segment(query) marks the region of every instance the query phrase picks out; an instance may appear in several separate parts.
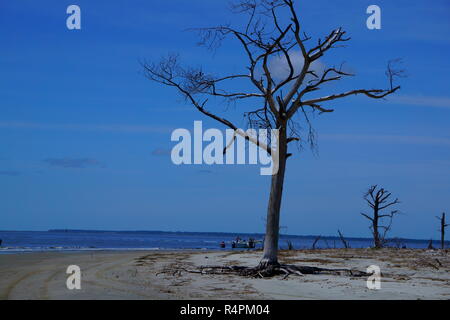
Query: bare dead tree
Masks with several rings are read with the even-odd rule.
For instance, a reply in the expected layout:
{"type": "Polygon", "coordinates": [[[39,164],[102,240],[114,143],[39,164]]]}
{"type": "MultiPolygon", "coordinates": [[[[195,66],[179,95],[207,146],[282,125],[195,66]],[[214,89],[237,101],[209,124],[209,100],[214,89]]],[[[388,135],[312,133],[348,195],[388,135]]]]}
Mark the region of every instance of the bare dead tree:
{"type": "Polygon", "coordinates": [[[428,244],[427,249],[432,250],[434,250],[433,244],[433,240],[431,238],[428,244]]]}
{"type": "Polygon", "coordinates": [[[442,213],[441,217],[435,217],[440,220],[440,229],[439,229],[441,236],[441,249],[445,249],[445,229],[448,225],[447,223],[446,225],[445,214],[446,213],[442,213]]]}
{"type": "Polygon", "coordinates": [[[403,62],[401,58],[397,58],[395,59],[389,60],[387,65],[387,69],[385,73],[389,80],[390,88],[392,89],[394,88],[394,84],[395,78],[403,78],[407,77],[406,70],[402,68],[400,68],[400,66],[403,62]]]}
{"type": "Polygon", "coordinates": [[[344,246],[345,249],[350,248],[349,244],[348,243],[345,239],[343,235],[340,231],[339,229],[338,232],[340,239],[342,242],[344,246]]]}
{"type": "Polygon", "coordinates": [[[357,89],[315,96],[325,85],[354,75],[344,71],[342,66],[331,66],[320,72],[314,69],[314,63],[336,48],[341,47],[350,40],[341,26],[314,43],[304,31],[293,0],[240,0],[232,6],[233,12],[245,16],[245,23],[240,27],[225,25],[194,29],[200,36],[199,44],[215,51],[226,38],[232,38],[240,45],[247,61],[246,66],[241,73],[218,75],[206,72],[200,67],[190,67],[182,66],[177,55],[171,54],[157,62],[142,62],[142,67],[147,78],[175,89],[200,112],[227,127],[235,130],[235,136],[239,135],[256,144],[270,154],[272,143],[263,144],[257,138],[238,128],[233,121],[213,111],[208,103],[214,98],[241,104],[244,116],[248,121],[248,126],[254,128],[277,129],[279,133],[276,143],[278,156],[278,172],[272,176],[267,213],[267,220],[264,244],[264,253],[258,268],[264,269],[269,266],[278,266],[278,249],[280,212],[287,159],[293,154],[288,149],[288,145],[293,142],[301,143],[307,142],[313,147],[315,142],[315,133],[311,121],[312,115],[334,112],[330,105],[336,100],[351,96],[361,95],[374,99],[382,99],[398,90],[401,86],[394,86],[392,72],[387,88],[357,89]],[[286,66],[286,74],[276,75],[271,68],[271,62],[280,58],[286,66]],[[292,55],[299,52],[303,61],[300,66],[292,55]],[[300,122],[307,126],[306,136],[302,134],[300,122]]]}
{"type": "Polygon", "coordinates": [[[316,249],[316,245],[320,239],[321,237],[320,235],[315,238],[311,247],[312,250],[315,250],[316,249]]]}
{"type": "Polygon", "coordinates": [[[286,240],[287,246],[287,250],[294,250],[294,248],[293,244],[291,240],[286,240]]]}
{"type": "Polygon", "coordinates": [[[387,190],[383,188],[378,189],[378,185],[372,185],[364,195],[364,199],[372,210],[372,217],[364,213],[360,213],[366,218],[372,222],[370,228],[372,232],[374,241],[374,248],[382,248],[385,244],[387,240],[386,236],[390,230],[394,216],[400,212],[398,210],[394,210],[389,213],[380,212],[392,206],[400,203],[398,198],[391,200],[390,198],[392,194],[387,190]],[[387,217],[387,224],[383,225],[381,223],[382,218],[383,219],[387,217]],[[382,230],[380,233],[380,229],[382,230]]]}

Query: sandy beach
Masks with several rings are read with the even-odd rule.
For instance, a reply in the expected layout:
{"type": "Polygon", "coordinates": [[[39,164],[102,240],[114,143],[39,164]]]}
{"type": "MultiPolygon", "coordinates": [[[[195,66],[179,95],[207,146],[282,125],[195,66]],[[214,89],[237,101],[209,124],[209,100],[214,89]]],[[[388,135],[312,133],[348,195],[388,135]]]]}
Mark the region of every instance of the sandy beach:
{"type": "Polygon", "coordinates": [[[404,249],[384,249],[380,250],[362,249],[329,249],[327,250],[301,250],[280,252],[280,260],[284,263],[332,268],[346,268],[364,271],[371,265],[379,265],[382,273],[381,290],[369,290],[366,285],[366,278],[358,278],[349,276],[319,275],[290,276],[283,280],[281,276],[265,279],[248,278],[234,275],[200,274],[187,272],[183,270],[199,270],[195,267],[213,265],[256,265],[261,255],[261,251],[246,251],[242,252],[218,251],[211,252],[201,251],[164,252],[160,251],[58,253],[0,254],[0,299],[450,299],[450,257],[448,252],[404,249]],[[66,267],[74,264],[80,266],[82,274],[81,283],[81,290],[68,290],[66,286],[66,267]]]}

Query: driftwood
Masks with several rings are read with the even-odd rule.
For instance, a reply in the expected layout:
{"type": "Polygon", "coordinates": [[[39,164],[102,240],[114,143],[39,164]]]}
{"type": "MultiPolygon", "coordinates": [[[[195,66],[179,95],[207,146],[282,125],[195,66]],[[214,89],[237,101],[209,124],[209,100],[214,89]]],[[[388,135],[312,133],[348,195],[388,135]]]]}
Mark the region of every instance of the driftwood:
{"type": "Polygon", "coordinates": [[[416,265],[422,267],[430,267],[436,270],[439,270],[442,265],[442,264],[437,258],[433,260],[429,261],[427,259],[421,258],[415,262],[416,265]]]}

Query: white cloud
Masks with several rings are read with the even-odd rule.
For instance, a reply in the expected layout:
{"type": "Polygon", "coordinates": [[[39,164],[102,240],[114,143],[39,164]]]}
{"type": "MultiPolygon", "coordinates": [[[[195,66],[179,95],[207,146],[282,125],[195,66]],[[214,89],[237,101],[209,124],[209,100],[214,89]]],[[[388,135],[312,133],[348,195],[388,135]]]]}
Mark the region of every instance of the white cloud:
{"type": "Polygon", "coordinates": [[[391,103],[405,105],[409,105],[429,107],[444,108],[450,108],[450,97],[425,96],[398,95],[394,95],[389,97],[388,101],[391,103]]]}
{"type": "MultiPolygon", "coordinates": [[[[288,62],[285,56],[283,54],[276,56],[274,56],[269,60],[268,65],[269,70],[273,78],[278,81],[283,80],[289,75],[290,70],[288,62]]],[[[294,70],[294,75],[298,75],[300,72],[304,64],[304,59],[302,53],[299,51],[293,51],[289,54],[294,70]]],[[[309,69],[313,71],[319,76],[322,74],[325,69],[325,65],[318,60],[315,60],[309,69]]],[[[262,76],[264,72],[260,69],[259,72],[256,72],[256,77],[258,78],[262,76]]],[[[305,80],[308,81],[314,78],[314,77],[308,74],[305,80]]]]}
{"type": "Polygon", "coordinates": [[[87,131],[99,131],[114,132],[137,133],[164,133],[171,132],[173,128],[166,127],[147,125],[149,126],[141,125],[134,125],[112,124],[50,124],[30,122],[0,122],[0,128],[17,128],[30,129],[53,130],[64,130],[87,131]]]}
{"type": "Polygon", "coordinates": [[[79,169],[91,167],[98,167],[105,168],[105,165],[101,162],[95,159],[89,158],[49,158],[44,160],[44,162],[48,163],[49,165],[54,167],[71,168],[75,168],[79,169]]]}
{"type": "Polygon", "coordinates": [[[366,142],[400,144],[427,145],[450,146],[450,138],[442,137],[418,136],[387,135],[377,135],[355,134],[324,134],[319,136],[320,139],[332,141],[366,142]]]}

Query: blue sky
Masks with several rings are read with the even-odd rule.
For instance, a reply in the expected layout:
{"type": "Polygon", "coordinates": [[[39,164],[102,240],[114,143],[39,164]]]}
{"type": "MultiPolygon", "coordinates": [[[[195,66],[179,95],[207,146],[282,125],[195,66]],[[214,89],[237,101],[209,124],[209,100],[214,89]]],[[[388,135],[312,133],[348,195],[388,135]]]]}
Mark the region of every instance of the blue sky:
{"type": "MultiPolygon", "coordinates": [[[[221,1],[99,1],[6,0],[0,3],[0,37],[2,44],[0,54],[0,230],[43,230],[59,228],[138,230],[263,232],[270,178],[259,175],[259,166],[174,166],[166,153],[174,146],[169,137],[174,128],[193,128],[193,120],[204,120],[204,127],[225,128],[207,119],[189,106],[172,90],[150,82],[142,74],[138,60],[156,59],[168,52],[178,52],[183,62],[221,74],[242,70],[245,56],[236,43],[228,41],[214,54],[196,46],[197,35],[185,29],[240,21],[226,10],[226,3],[221,1]],[[66,29],[66,9],[72,3],[81,7],[82,30],[66,29]]],[[[358,76],[326,88],[324,94],[360,87],[386,87],[384,72],[388,59],[402,57],[409,77],[400,80],[401,92],[385,101],[374,101],[358,97],[342,100],[333,105],[334,113],[317,116],[314,120],[319,146],[317,156],[306,149],[289,159],[281,221],[286,233],[334,235],[339,228],[346,236],[369,236],[368,223],[359,213],[366,210],[362,195],[371,184],[383,185],[402,201],[398,208],[404,213],[394,221],[392,236],[423,238],[437,237],[437,220],[433,217],[450,208],[450,99],[448,75],[450,71],[450,3],[445,1],[297,1],[304,30],[313,37],[323,36],[338,26],[342,26],[352,38],[347,47],[337,49],[320,61],[326,66],[344,62],[358,76]],[[380,5],[382,12],[382,30],[366,29],[366,7],[372,4],[380,5]]],[[[209,107],[244,126],[244,121],[237,110],[217,103],[209,107]]]]}

